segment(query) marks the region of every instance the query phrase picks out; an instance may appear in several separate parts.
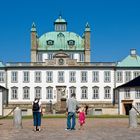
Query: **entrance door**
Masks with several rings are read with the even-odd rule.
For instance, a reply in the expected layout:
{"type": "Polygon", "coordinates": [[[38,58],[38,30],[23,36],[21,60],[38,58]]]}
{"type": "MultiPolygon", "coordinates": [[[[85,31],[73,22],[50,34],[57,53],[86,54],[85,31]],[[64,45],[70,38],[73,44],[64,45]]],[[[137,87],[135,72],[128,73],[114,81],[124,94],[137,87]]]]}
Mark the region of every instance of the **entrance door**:
{"type": "Polygon", "coordinates": [[[66,110],[66,99],[63,99],[62,97],[61,102],[61,110],[66,110]]]}
{"type": "Polygon", "coordinates": [[[132,106],[132,104],[124,104],[125,111],[125,115],[129,115],[129,111],[131,110],[132,106]]]}

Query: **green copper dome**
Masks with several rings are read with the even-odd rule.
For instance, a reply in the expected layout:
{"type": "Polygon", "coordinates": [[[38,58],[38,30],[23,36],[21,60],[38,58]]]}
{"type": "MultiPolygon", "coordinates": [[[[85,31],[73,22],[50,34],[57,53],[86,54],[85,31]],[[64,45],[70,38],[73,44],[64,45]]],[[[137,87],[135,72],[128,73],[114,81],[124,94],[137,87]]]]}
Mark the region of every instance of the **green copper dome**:
{"type": "Polygon", "coordinates": [[[0,60],[0,67],[4,67],[4,65],[0,60]]]}
{"type": "Polygon", "coordinates": [[[75,33],[71,32],[50,32],[43,34],[38,40],[38,45],[39,43],[38,50],[84,50],[84,41],[80,36],[75,33]]]}
{"type": "Polygon", "coordinates": [[[58,19],[55,20],[55,23],[66,23],[65,18],[64,20],[61,16],[61,14],[58,19]]]}
{"type": "Polygon", "coordinates": [[[118,62],[117,67],[140,67],[140,55],[139,57],[136,53],[136,50],[135,49],[131,49],[130,55],[129,55],[124,59],[120,62],[118,62]]]}

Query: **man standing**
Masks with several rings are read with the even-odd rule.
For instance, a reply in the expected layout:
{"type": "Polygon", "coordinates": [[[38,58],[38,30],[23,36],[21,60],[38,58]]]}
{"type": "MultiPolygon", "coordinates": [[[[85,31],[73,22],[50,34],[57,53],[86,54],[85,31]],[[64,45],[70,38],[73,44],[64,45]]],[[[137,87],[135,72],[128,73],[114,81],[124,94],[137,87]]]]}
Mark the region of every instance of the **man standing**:
{"type": "Polygon", "coordinates": [[[66,115],[67,113],[67,129],[64,130],[75,130],[76,120],[75,122],[76,118],[76,110],[78,106],[78,103],[75,97],[76,95],[73,93],[71,96],[71,98],[67,100],[67,106],[66,111],[67,109],[66,115]],[[72,119],[72,123],[71,121],[72,119]]]}

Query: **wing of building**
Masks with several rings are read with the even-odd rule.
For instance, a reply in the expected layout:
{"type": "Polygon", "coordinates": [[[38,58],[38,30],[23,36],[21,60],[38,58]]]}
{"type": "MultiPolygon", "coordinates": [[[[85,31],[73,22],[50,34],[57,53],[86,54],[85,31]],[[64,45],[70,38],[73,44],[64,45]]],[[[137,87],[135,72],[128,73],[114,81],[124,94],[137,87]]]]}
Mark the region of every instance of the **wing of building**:
{"type": "Polygon", "coordinates": [[[56,110],[56,112],[65,111],[66,107],[66,101],[68,97],[69,99],[74,92],[79,103],[85,105],[86,103],[89,107],[89,114],[118,114],[118,103],[114,101],[117,95],[113,90],[118,86],[127,82],[140,75],[140,57],[136,54],[136,50],[134,49],[131,50],[130,55],[120,62],[90,62],[90,27],[88,23],[86,25],[84,30],[83,37],[73,32],[67,31],[67,22],[60,15],[54,23],[54,31],[48,32],[38,37],[36,28],[35,23],[32,24],[31,31],[31,63],[8,63],[4,64],[0,63],[0,85],[8,89],[8,100],[9,102],[8,107],[5,107],[5,112],[8,112],[13,106],[18,105],[22,108],[24,114],[31,114],[31,104],[35,97],[39,97],[44,107],[47,111],[56,110]]]}

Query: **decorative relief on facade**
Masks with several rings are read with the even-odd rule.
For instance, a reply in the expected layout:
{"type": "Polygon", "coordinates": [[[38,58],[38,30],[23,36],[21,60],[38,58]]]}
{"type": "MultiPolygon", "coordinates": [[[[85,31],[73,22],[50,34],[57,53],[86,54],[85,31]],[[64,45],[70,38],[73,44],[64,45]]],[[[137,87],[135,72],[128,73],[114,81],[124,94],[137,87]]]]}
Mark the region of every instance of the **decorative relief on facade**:
{"type": "Polygon", "coordinates": [[[66,87],[57,87],[57,100],[60,101],[62,99],[66,98],[66,87]]]}
{"type": "Polygon", "coordinates": [[[76,60],[74,60],[68,59],[67,62],[67,64],[73,66],[77,65],[77,64],[76,60]]]}
{"type": "Polygon", "coordinates": [[[49,66],[54,65],[56,64],[56,61],[54,60],[45,60],[47,61],[43,64],[46,66],[51,65],[49,66]]]}

